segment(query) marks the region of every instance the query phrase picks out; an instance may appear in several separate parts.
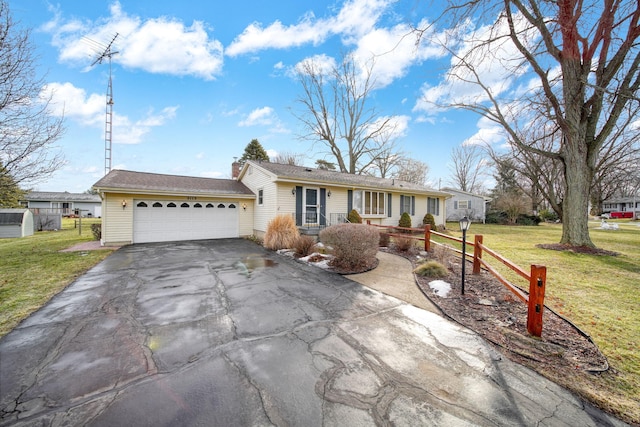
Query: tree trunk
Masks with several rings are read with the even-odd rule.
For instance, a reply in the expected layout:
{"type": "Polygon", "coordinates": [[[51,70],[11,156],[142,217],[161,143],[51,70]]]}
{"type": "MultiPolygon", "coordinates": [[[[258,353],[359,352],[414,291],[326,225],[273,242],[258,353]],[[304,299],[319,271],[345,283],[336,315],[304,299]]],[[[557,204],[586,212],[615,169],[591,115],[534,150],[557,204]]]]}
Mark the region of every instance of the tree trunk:
{"type": "Polygon", "coordinates": [[[588,209],[590,193],[590,185],[593,175],[588,164],[586,153],[583,153],[579,146],[572,144],[567,144],[568,146],[564,156],[565,168],[565,197],[562,204],[562,215],[563,231],[560,243],[575,246],[580,246],[595,247],[590,238],[588,227],[588,209]]]}

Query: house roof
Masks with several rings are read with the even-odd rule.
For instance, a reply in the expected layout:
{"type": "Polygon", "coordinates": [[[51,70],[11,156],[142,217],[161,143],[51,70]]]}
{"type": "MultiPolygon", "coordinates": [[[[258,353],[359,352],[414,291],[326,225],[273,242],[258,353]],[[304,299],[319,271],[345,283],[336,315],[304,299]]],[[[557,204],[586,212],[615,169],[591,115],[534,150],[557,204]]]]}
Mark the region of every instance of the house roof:
{"type": "Polygon", "coordinates": [[[0,209],[0,225],[18,225],[22,224],[27,209],[0,209]]]}
{"type": "Polygon", "coordinates": [[[215,196],[256,196],[243,184],[235,180],[193,177],[130,171],[114,169],[92,186],[98,190],[140,193],[140,192],[161,194],[168,193],[205,194],[215,196]]]}
{"type": "Polygon", "coordinates": [[[433,195],[450,196],[449,193],[436,190],[429,187],[395,179],[388,179],[365,175],[357,175],[308,167],[266,162],[247,161],[241,171],[239,179],[247,172],[249,164],[261,168],[276,176],[278,181],[282,181],[316,183],[331,184],[336,186],[378,189],[383,189],[398,192],[404,192],[421,193],[433,195]]]}
{"type": "Polygon", "coordinates": [[[443,190],[452,193],[461,194],[484,199],[486,201],[490,201],[493,199],[491,198],[486,196],[473,193],[467,192],[449,187],[445,187],[441,189],[443,190]]]}
{"type": "Polygon", "coordinates": [[[31,191],[24,196],[24,200],[29,201],[53,201],[76,202],[95,202],[100,203],[101,201],[100,196],[96,194],[76,193],[62,192],[43,192],[31,191]]]}

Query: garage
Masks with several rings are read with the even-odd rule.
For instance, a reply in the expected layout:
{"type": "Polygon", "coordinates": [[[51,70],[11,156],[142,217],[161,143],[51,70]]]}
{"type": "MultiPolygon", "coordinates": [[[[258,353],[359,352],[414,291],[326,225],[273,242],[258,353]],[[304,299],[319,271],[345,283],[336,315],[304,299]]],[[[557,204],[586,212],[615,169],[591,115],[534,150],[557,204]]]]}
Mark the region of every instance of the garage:
{"type": "Polygon", "coordinates": [[[227,238],[239,237],[239,203],[235,202],[210,200],[211,201],[180,201],[139,199],[134,201],[133,224],[133,242],[136,243],[227,238]]]}

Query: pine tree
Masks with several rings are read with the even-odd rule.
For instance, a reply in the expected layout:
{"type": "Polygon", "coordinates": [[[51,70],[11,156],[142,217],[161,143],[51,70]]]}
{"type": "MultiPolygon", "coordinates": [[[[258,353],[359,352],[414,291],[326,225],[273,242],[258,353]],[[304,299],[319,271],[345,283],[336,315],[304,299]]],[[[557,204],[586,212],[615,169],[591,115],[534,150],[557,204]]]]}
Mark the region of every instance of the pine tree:
{"type": "Polygon", "coordinates": [[[0,207],[5,208],[15,208],[20,206],[19,203],[20,199],[24,196],[25,192],[19,188],[12,176],[8,172],[1,162],[0,165],[0,207]]]}
{"type": "Polygon", "coordinates": [[[240,165],[242,165],[248,160],[253,160],[269,162],[269,157],[267,153],[263,147],[257,139],[252,139],[250,143],[246,146],[244,152],[242,156],[239,160],[240,165]]]}

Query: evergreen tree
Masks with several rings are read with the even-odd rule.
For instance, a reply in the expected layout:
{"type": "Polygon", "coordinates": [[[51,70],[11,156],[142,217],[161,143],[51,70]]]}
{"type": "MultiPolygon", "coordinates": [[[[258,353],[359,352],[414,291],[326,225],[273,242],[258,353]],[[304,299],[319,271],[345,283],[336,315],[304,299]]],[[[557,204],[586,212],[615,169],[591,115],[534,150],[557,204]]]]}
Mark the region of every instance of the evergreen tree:
{"type": "Polygon", "coordinates": [[[247,160],[252,160],[269,162],[269,157],[264,148],[257,139],[252,139],[250,143],[246,146],[244,152],[242,156],[239,160],[240,165],[244,165],[247,160]]]}
{"type": "Polygon", "coordinates": [[[25,192],[21,190],[13,178],[8,172],[2,163],[0,163],[0,207],[5,208],[14,208],[20,206],[19,201],[24,196],[25,192]]]}

